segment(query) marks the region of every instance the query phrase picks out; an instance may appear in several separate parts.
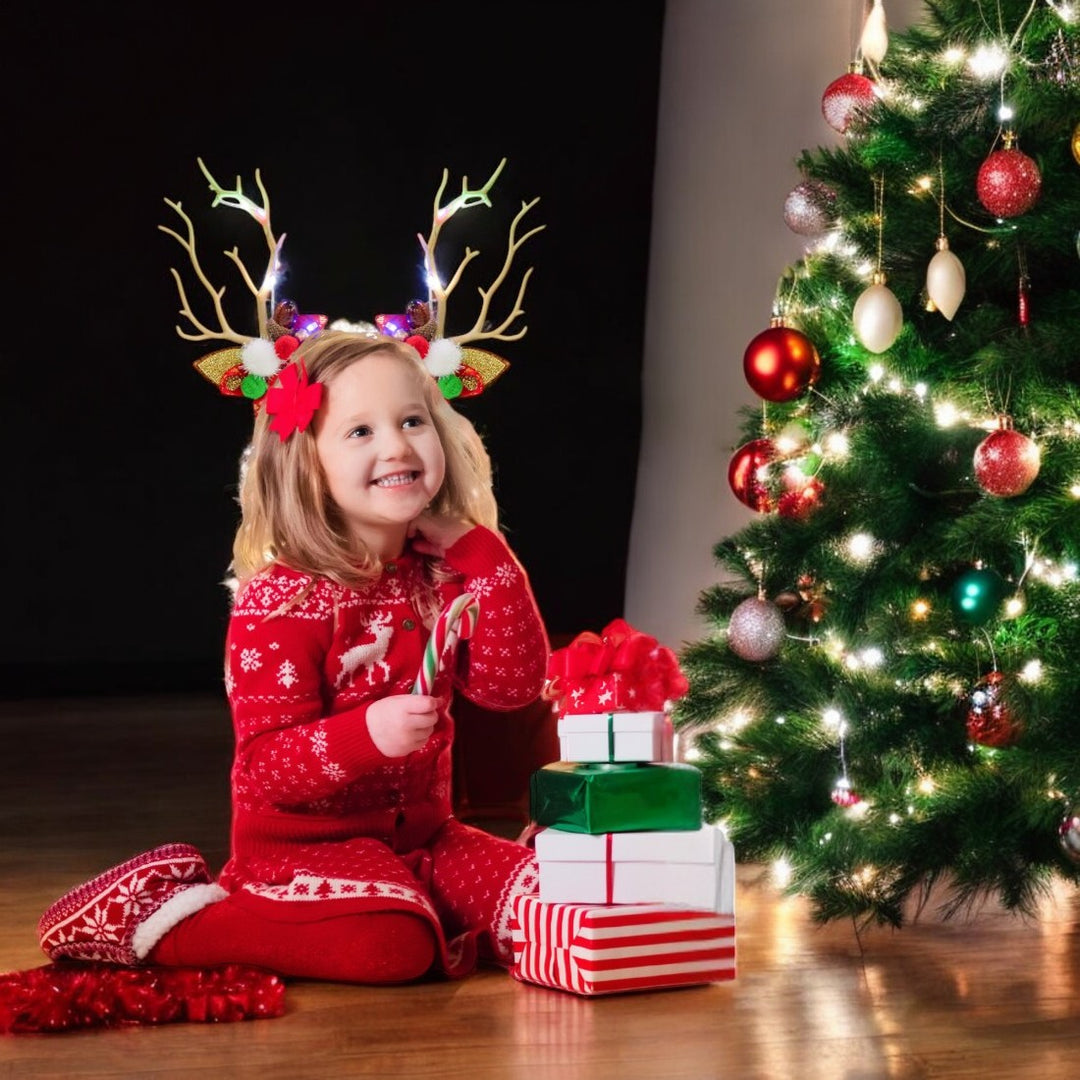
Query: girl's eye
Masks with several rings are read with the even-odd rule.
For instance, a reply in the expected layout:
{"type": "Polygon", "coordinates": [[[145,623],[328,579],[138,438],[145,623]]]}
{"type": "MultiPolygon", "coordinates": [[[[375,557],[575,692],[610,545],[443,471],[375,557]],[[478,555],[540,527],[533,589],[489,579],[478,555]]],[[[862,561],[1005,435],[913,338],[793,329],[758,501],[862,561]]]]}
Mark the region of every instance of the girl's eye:
{"type": "Polygon", "coordinates": [[[424,418],[420,416],[411,416],[404,419],[402,427],[409,428],[420,426],[424,423],[424,418]]]}
{"type": "Polygon", "coordinates": [[[371,434],[371,428],[367,425],[360,425],[349,432],[349,437],[364,437],[371,434]]]}

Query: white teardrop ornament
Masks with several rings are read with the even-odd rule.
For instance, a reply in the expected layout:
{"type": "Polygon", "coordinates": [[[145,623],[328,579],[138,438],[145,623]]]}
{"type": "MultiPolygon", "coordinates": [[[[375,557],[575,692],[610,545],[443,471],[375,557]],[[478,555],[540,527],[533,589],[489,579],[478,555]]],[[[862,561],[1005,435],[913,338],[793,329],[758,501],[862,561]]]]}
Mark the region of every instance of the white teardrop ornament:
{"type": "Polygon", "coordinates": [[[952,320],[965,294],[966,288],[966,274],[962,263],[949,248],[947,239],[943,236],[937,240],[937,251],[928,264],[926,279],[927,294],[937,309],[948,320],[952,320]]]}
{"type": "Polygon", "coordinates": [[[858,297],[853,310],[853,324],[856,335],[865,348],[874,353],[883,353],[894,343],[903,326],[903,315],[900,303],[884,282],[884,275],[875,274],[873,283],[858,297]]]}
{"type": "Polygon", "coordinates": [[[867,15],[864,24],[860,44],[861,52],[865,58],[876,64],[880,64],[886,53],[888,45],[887,22],[882,0],[874,0],[873,7],[867,15]]]}

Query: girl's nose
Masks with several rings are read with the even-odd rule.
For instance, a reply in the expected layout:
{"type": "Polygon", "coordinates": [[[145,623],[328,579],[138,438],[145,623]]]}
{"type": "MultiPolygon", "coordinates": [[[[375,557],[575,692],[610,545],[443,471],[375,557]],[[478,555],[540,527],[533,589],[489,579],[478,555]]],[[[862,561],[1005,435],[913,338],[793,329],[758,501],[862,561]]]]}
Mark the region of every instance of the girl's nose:
{"type": "Polygon", "coordinates": [[[381,432],[378,447],[380,456],[389,459],[395,459],[408,455],[408,442],[402,429],[395,427],[388,427],[381,432]]]}

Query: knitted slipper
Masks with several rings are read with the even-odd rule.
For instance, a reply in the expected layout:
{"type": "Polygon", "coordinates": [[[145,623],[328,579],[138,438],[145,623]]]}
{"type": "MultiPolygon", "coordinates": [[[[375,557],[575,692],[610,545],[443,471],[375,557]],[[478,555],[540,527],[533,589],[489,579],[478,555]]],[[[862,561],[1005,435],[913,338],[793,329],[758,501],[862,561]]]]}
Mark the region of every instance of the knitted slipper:
{"type": "Polygon", "coordinates": [[[64,895],[49,907],[39,920],[38,931],[41,947],[51,960],[66,958],[133,965],[141,963],[161,938],[184,918],[227,895],[221,887],[212,883],[205,861],[194,846],[176,843],[157,847],[108,870],[64,895]]]}

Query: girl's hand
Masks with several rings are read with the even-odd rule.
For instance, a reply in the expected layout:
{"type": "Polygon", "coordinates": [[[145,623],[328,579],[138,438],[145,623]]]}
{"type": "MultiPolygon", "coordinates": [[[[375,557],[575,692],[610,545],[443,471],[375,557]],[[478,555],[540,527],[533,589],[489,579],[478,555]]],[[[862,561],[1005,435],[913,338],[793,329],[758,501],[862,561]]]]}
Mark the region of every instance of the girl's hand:
{"type": "Polygon", "coordinates": [[[470,523],[459,519],[424,512],[410,523],[408,533],[414,549],[422,554],[443,558],[447,550],[474,527],[470,523]]]}
{"type": "Polygon", "coordinates": [[[438,719],[438,699],[432,696],[419,694],[397,694],[376,700],[367,709],[366,720],[373,743],[384,756],[392,758],[402,757],[423,747],[433,732],[438,719]]]}

